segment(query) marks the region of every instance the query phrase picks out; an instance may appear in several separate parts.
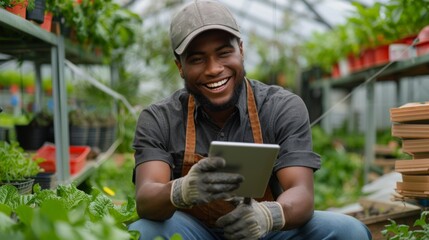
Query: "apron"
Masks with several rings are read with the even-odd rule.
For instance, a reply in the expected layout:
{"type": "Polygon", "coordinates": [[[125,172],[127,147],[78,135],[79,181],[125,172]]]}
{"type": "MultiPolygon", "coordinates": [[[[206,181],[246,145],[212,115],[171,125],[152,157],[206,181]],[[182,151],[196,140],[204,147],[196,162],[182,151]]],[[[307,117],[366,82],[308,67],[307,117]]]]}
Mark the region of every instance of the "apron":
{"type": "MultiPolygon", "coordinates": [[[[183,166],[182,171],[182,176],[185,176],[193,165],[204,157],[196,153],[195,154],[196,138],[196,134],[194,118],[195,103],[193,95],[189,95],[188,104],[187,126],[186,133],[186,141],[183,166]]],[[[233,210],[235,207],[232,203],[222,200],[217,200],[212,202],[195,206],[189,209],[179,209],[195,217],[206,224],[210,227],[215,227],[215,223],[218,218],[233,210]]],[[[255,101],[252,89],[249,82],[246,79],[247,103],[248,113],[253,136],[254,142],[257,143],[263,143],[262,133],[255,101]]],[[[263,197],[255,200],[260,201],[273,201],[273,196],[270,187],[268,186],[263,197]]]]}

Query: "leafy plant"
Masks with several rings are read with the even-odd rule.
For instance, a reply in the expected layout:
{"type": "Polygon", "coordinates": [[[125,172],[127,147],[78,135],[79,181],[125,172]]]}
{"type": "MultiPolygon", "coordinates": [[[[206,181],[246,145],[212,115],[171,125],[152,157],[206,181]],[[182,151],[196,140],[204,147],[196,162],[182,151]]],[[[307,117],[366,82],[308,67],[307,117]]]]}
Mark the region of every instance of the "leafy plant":
{"type": "Polygon", "coordinates": [[[359,154],[347,152],[345,148],[340,141],[337,140],[336,137],[329,135],[323,131],[321,127],[317,126],[312,128],[313,145],[314,151],[321,156],[321,169],[315,172],[315,209],[326,209],[330,207],[339,207],[349,203],[355,202],[361,195],[361,189],[363,185],[363,163],[359,154]]]}
{"type": "Polygon", "coordinates": [[[99,168],[96,173],[91,176],[88,180],[89,185],[102,191],[103,191],[113,199],[120,200],[124,200],[130,196],[134,196],[135,192],[135,187],[130,178],[130,173],[132,173],[134,166],[134,162],[131,154],[126,154],[128,155],[124,155],[124,161],[121,163],[117,163],[114,159],[110,159],[99,168]]]}
{"type": "Polygon", "coordinates": [[[73,109],[75,110],[71,110],[68,114],[69,120],[70,125],[74,126],[78,126],[85,127],[89,126],[89,124],[87,120],[84,112],[80,109],[73,109]]]}
{"type": "Polygon", "coordinates": [[[422,211],[419,219],[417,219],[414,223],[415,230],[411,230],[409,225],[402,224],[398,224],[393,220],[389,219],[390,224],[386,225],[382,231],[382,235],[386,237],[386,239],[393,240],[429,240],[429,222],[426,222],[429,215],[429,211],[422,211]]]}
{"type": "Polygon", "coordinates": [[[6,183],[17,180],[23,180],[29,177],[34,176],[43,171],[37,164],[43,160],[33,160],[28,154],[24,153],[23,149],[19,147],[17,142],[8,143],[3,141],[0,144],[0,182],[6,182],[6,183]]]}
{"type": "Polygon", "coordinates": [[[25,0],[0,0],[0,7],[5,8],[11,8],[18,5],[22,5],[25,4],[25,0]]]}
{"type": "Polygon", "coordinates": [[[386,4],[384,5],[386,9],[386,18],[391,20],[387,22],[386,27],[390,35],[394,38],[390,40],[394,40],[415,35],[425,26],[428,24],[427,19],[429,15],[429,1],[427,0],[416,1],[400,0],[391,0],[386,4]]]}
{"type": "Polygon", "coordinates": [[[35,0],[28,0],[28,4],[26,9],[30,11],[35,9],[35,0]]]}
{"type": "Polygon", "coordinates": [[[110,62],[122,60],[124,50],[135,43],[136,36],[134,30],[139,27],[142,21],[140,17],[136,14],[127,9],[123,8],[118,4],[110,0],[82,0],[79,3],[73,0],[46,0],[47,10],[51,11],[56,16],[64,19],[65,26],[73,29],[76,34],[76,40],[82,45],[92,50],[97,48],[101,49],[105,61],[110,62]]]}
{"type": "Polygon", "coordinates": [[[37,183],[33,189],[34,194],[22,195],[18,194],[16,188],[8,185],[0,187],[0,239],[59,239],[105,239],[109,240],[124,239],[138,239],[139,234],[135,232],[127,230],[126,224],[137,219],[135,208],[135,201],[130,197],[125,204],[120,205],[116,205],[107,197],[95,189],[90,195],[78,189],[73,184],[65,185],[59,185],[56,190],[45,189],[43,191],[37,183]]]}

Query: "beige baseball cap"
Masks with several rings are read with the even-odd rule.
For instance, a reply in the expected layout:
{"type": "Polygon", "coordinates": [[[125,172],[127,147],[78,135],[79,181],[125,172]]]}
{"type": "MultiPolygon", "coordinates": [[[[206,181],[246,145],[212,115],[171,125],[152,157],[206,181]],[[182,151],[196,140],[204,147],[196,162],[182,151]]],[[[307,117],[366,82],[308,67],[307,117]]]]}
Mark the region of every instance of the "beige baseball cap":
{"type": "Polygon", "coordinates": [[[204,31],[217,29],[226,31],[240,38],[242,38],[237,23],[231,12],[224,5],[217,1],[203,0],[195,0],[185,5],[173,16],[170,27],[170,35],[173,51],[180,55],[182,54],[190,42],[199,34],[204,31]]]}

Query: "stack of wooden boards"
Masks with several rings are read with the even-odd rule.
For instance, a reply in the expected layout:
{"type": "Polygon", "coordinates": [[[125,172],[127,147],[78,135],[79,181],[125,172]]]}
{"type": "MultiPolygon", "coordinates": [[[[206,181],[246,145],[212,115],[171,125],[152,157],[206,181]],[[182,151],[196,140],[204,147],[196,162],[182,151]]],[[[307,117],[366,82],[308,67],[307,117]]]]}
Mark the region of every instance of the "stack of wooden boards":
{"type": "Polygon", "coordinates": [[[390,115],[392,123],[392,136],[401,138],[402,144],[402,151],[411,155],[413,159],[407,160],[396,160],[395,165],[395,171],[402,174],[402,182],[397,182],[397,187],[396,192],[403,198],[425,198],[429,197],[429,102],[423,102],[421,103],[409,103],[397,108],[390,109],[390,115]]]}

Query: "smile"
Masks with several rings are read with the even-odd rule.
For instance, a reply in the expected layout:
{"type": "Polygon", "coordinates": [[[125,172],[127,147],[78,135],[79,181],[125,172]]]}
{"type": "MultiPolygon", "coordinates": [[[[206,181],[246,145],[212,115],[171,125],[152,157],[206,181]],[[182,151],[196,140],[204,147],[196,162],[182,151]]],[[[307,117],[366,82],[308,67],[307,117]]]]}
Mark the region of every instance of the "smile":
{"type": "Polygon", "coordinates": [[[222,80],[217,82],[206,84],[204,85],[208,88],[211,89],[215,89],[224,85],[228,82],[228,79],[224,79],[222,80]]]}

